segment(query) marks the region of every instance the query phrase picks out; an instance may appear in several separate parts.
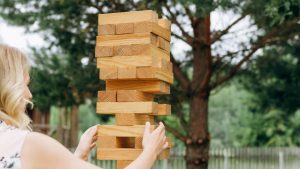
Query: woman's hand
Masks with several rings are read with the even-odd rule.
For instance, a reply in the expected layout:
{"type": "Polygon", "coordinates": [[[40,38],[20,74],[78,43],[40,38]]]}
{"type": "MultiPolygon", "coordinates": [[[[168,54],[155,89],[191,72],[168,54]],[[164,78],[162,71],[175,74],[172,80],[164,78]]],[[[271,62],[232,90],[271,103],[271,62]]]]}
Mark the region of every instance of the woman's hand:
{"type": "Polygon", "coordinates": [[[160,122],[158,127],[152,132],[150,130],[150,124],[148,121],[145,126],[145,129],[143,138],[143,142],[142,142],[144,150],[145,151],[153,154],[155,159],[164,149],[166,149],[168,146],[168,142],[166,142],[165,129],[165,127],[162,122],[160,122]]]}
{"type": "Polygon", "coordinates": [[[97,137],[97,126],[99,125],[94,125],[96,126],[91,127],[87,130],[85,131],[81,137],[78,145],[74,153],[74,155],[84,160],[87,160],[90,152],[96,145],[97,137]]]}

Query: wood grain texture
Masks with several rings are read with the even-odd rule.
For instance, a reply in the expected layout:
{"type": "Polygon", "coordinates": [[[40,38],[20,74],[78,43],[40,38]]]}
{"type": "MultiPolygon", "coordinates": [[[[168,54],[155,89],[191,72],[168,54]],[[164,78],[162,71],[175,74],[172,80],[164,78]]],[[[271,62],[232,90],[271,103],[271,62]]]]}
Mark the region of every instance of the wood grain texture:
{"type": "Polygon", "coordinates": [[[158,57],[167,61],[170,61],[170,53],[167,52],[159,48],[152,44],[143,44],[141,45],[131,45],[131,49],[132,55],[145,55],[158,56],[158,57]]]}
{"type": "Polygon", "coordinates": [[[123,113],[150,114],[157,114],[157,103],[155,102],[97,102],[96,108],[96,112],[100,114],[108,114],[123,113]]]}
{"type": "Polygon", "coordinates": [[[162,60],[156,56],[146,56],[141,55],[143,56],[121,56],[105,57],[97,58],[97,68],[111,67],[114,66],[119,67],[138,66],[145,66],[160,67],[162,64],[162,60]]]}
{"type": "Polygon", "coordinates": [[[151,33],[134,33],[136,34],[131,34],[113,35],[109,35],[97,36],[96,45],[97,46],[114,46],[122,45],[141,44],[153,44],[155,45],[157,41],[157,37],[155,34],[151,33]]]}
{"type": "Polygon", "coordinates": [[[117,143],[117,138],[114,136],[100,136],[98,137],[97,138],[97,143],[99,144],[97,144],[99,148],[119,148],[118,144],[117,143]]]}
{"type": "Polygon", "coordinates": [[[98,91],[98,101],[101,102],[116,102],[117,100],[117,91],[98,91]]]}
{"type": "Polygon", "coordinates": [[[118,79],[137,79],[137,67],[133,66],[129,66],[127,67],[119,67],[118,70],[118,79]]]}
{"type": "Polygon", "coordinates": [[[134,24],[132,23],[118,23],[120,24],[116,24],[116,34],[133,34],[134,32],[134,24]]]}
{"type": "MultiPolygon", "coordinates": [[[[97,151],[97,159],[102,160],[134,160],[142,153],[143,149],[134,149],[120,148],[110,149],[98,148],[97,151]]],[[[168,158],[170,153],[170,149],[167,149],[163,151],[157,158],[159,160],[167,159],[168,158]]]]}
{"type": "Polygon", "coordinates": [[[171,37],[171,33],[170,30],[166,29],[162,27],[156,23],[150,22],[144,21],[146,22],[140,22],[134,23],[134,32],[137,33],[142,33],[151,32],[155,34],[160,37],[161,37],[170,42],[171,37]]]}
{"type": "MultiPolygon", "coordinates": [[[[142,149],[143,148],[142,143],[143,138],[141,137],[135,137],[135,143],[134,148],[138,149],[142,149]]],[[[171,138],[167,137],[166,140],[167,143],[168,141],[168,148],[170,148],[174,146],[174,144],[171,138]]]]}
{"type": "MultiPolygon", "coordinates": [[[[99,125],[97,131],[98,136],[108,136],[125,137],[142,137],[143,135],[145,126],[143,125],[125,126],[107,125],[99,125]]],[[[151,125],[150,128],[151,131],[153,131],[155,127],[154,125],[151,125]]]]}
{"type": "Polygon", "coordinates": [[[127,114],[117,114],[115,115],[115,119],[116,125],[124,126],[141,125],[145,125],[146,122],[150,122],[150,124],[154,125],[154,117],[149,115],[137,114],[125,113],[127,114]]]}
{"type": "Polygon", "coordinates": [[[154,95],[152,94],[147,93],[138,91],[139,90],[118,90],[117,93],[117,101],[120,102],[131,102],[148,101],[153,101],[154,97],[154,95]]]}
{"type": "Polygon", "coordinates": [[[119,160],[115,163],[117,163],[116,166],[117,164],[116,168],[118,169],[122,169],[126,168],[129,164],[133,162],[131,159],[131,161],[129,160],[119,160]]]}
{"type": "Polygon", "coordinates": [[[167,104],[158,104],[157,106],[158,112],[157,110],[158,113],[154,115],[162,116],[169,115],[171,115],[171,105],[167,104]]]}
{"type": "Polygon", "coordinates": [[[111,46],[96,46],[95,53],[95,57],[106,57],[113,56],[113,47],[111,46]]]}
{"type": "Polygon", "coordinates": [[[158,19],[158,22],[157,22],[159,26],[160,26],[168,30],[171,30],[171,22],[167,19],[158,19]]]}
{"type": "Polygon", "coordinates": [[[121,45],[117,46],[114,46],[113,49],[113,56],[127,56],[136,55],[140,55],[138,54],[134,54],[132,50],[132,46],[130,45],[121,45]]]}
{"type": "Polygon", "coordinates": [[[124,80],[159,80],[172,84],[174,79],[173,77],[173,73],[168,72],[167,70],[163,70],[162,68],[150,67],[151,66],[142,67],[129,66],[125,67],[117,67],[117,71],[115,67],[110,68],[106,67],[100,68],[100,79],[105,80],[117,80],[115,79],[124,80]],[[116,75],[117,72],[117,77],[116,75]]]}
{"type": "Polygon", "coordinates": [[[122,83],[119,82],[121,81],[115,80],[107,80],[106,83],[106,90],[138,90],[142,92],[150,93],[155,94],[169,94],[170,92],[170,84],[167,83],[162,81],[148,81],[144,80],[136,81],[126,80],[122,80],[122,83]]]}
{"type": "Polygon", "coordinates": [[[136,70],[136,77],[137,79],[148,80],[161,80],[166,82],[172,84],[174,80],[173,75],[173,74],[163,70],[159,68],[151,67],[137,67],[136,70]]]}
{"type": "Polygon", "coordinates": [[[99,72],[100,79],[104,80],[111,79],[117,79],[118,75],[118,68],[116,67],[111,66],[109,67],[104,67],[100,69],[100,74],[99,72]]]}
{"type": "Polygon", "coordinates": [[[116,25],[114,24],[107,24],[105,25],[98,25],[98,35],[114,35],[116,32],[116,25]]]}
{"type": "Polygon", "coordinates": [[[117,13],[99,14],[98,17],[98,25],[114,24],[121,23],[131,23],[144,21],[148,21],[157,22],[158,20],[158,16],[156,12],[151,10],[143,10],[145,11],[140,11],[122,12],[117,13]]]}
{"type": "Polygon", "coordinates": [[[164,50],[169,53],[170,53],[170,43],[166,40],[161,37],[157,37],[156,43],[158,45],[156,46],[164,50]]]}

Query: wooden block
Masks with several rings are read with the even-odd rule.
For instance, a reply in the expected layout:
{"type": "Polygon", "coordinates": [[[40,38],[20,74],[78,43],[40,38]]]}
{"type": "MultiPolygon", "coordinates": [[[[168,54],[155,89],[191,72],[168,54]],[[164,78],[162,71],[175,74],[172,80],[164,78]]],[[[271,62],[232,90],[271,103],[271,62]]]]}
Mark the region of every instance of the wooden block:
{"type": "Polygon", "coordinates": [[[116,24],[116,34],[133,34],[134,32],[134,24],[132,23],[119,23],[121,24],[116,24]]]}
{"type": "Polygon", "coordinates": [[[131,66],[127,67],[122,67],[118,68],[118,79],[136,79],[137,77],[137,68],[134,66],[131,66]]]}
{"type": "Polygon", "coordinates": [[[155,115],[159,115],[157,116],[162,115],[171,115],[171,105],[165,104],[159,104],[157,105],[158,113],[155,115]]]}
{"type": "Polygon", "coordinates": [[[171,30],[171,22],[169,20],[165,19],[158,19],[158,25],[168,30],[171,30]]]}
{"type": "Polygon", "coordinates": [[[162,59],[162,61],[161,59],[159,63],[162,64],[158,66],[161,70],[171,74],[173,74],[173,64],[169,61],[162,59]]]}
{"type": "Polygon", "coordinates": [[[140,55],[138,54],[133,54],[131,45],[122,45],[118,46],[114,46],[113,55],[116,56],[127,56],[136,55],[140,55]]]}
{"type": "Polygon", "coordinates": [[[158,47],[164,50],[169,53],[170,51],[170,43],[166,40],[160,37],[157,37],[157,47],[158,47]]]}
{"type": "Polygon", "coordinates": [[[100,74],[99,72],[100,76],[100,79],[104,80],[111,79],[117,79],[118,75],[118,74],[117,70],[118,71],[117,67],[113,67],[112,66],[108,67],[104,67],[100,69],[100,74]]]}
{"type": "Polygon", "coordinates": [[[100,148],[134,148],[135,146],[135,137],[125,137],[107,136],[98,136],[97,141],[99,149],[100,148]]]}
{"type": "Polygon", "coordinates": [[[98,25],[98,35],[114,35],[116,31],[116,28],[114,24],[107,24],[105,25],[98,25]]]}
{"type": "Polygon", "coordinates": [[[135,138],[133,137],[117,137],[116,140],[117,138],[117,142],[118,148],[134,148],[135,146],[135,138]]]}
{"type": "Polygon", "coordinates": [[[163,70],[167,71],[168,72],[173,73],[173,64],[170,62],[163,60],[162,60],[161,64],[162,62],[162,66],[161,66],[163,70]]]}
{"type": "Polygon", "coordinates": [[[146,101],[153,101],[154,97],[154,95],[152,94],[141,92],[137,90],[118,90],[117,93],[117,102],[129,102],[146,101]]]}
{"type": "Polygon", "coordinates": [[[158,37],[158,36],[154,34],[150,34],[153,36],[150,36],[150,40],[151,44],[156,45],[157,45],[158,37]]]}
{"type": "Polygon", "coordinates": [[[170,41],[171,37],[171,33],[170,30],[164,28],[160,26],[156,23],[150,22],[144,21],[146,22],[138,22],[134,24],[134,32],[136,33],[140,33],[151,32],[167,40],[168,41],[170,41]]]}
{"type": "Polygon", "coordinates": [[[143,10],[145,11],[140,11],[122,12],[117,13],[99,14],[98,17],[98,25],[114,24],[121,23],[131,23],[145,21],[149,21],[156,22],[158,21],[158,17],[157,13],[151,10],[143,10]]]}
{"type": "Polygon", "coordinates": [[[113,56],[113,47],[111,46],[96,46],[95,53],[95,57],[106,57],[113,56]]]}
{"type": "Polygon", "coordinates": [[[157,37],[155,34],[151,33],[138,33],[134,34],[130,34],[114,35],[109,35],[97,36],[96,46],[116,46],[123,45],[140,44],[151,44],[151,43],[155,45],[156,43],[157,37]]]}
{"type": "Polygon", "coordinates": [[[106,83],[106,90],[138,90],[142,92],[150,93],[155,94],[169,94],[170,92],[170,86],[168,83],[161,81],[148,81],[144,80],[138,81],[126,80],[122,80],[122,83],[119,82],[121,81],[115,80],[107,80],[106,83]]]}
{"type": "Polygon", "coordinates": [[[117,125],[125,126],[138,125],[145,125],[145,124],[147,121],[151,123],[149,124],[154,124],[154,117],[149,115],[138,114],[134,114],[124,113],[122,114],[116,114],[115,118],[116,124],[117,125]]]}
{"type": "Polygon", "coordinates": [[[126,168],[129,164],[133,162],[134,161],[126,160],[119,160],[115,163],[117,163],[116,166],[117,164],[117,169],[122,169],[126,168]]]}
{"type": "Polygon", "coordinates": [[[114,136],[99,136],[97,139],[99,149],[100,148],[119,148],[118,144],[117,143],[117,138],[114,136]]]}
{"type": "Polygon", "coordinates": [[[115,91],[98,91],[98,101],[101,102],[116,102],[117,100],[117,92],[115,91]]]}
{"type": "MultiPolygon", "coordinates": [[[[105,125],[99,125],[98,128],[97,132],[98,136],[108,136],[125,137],[142,137],[144,133],[144,130],[145,126],[143,125],[125,126],[106,125],[105,125]]],[[[154,125],[151,125],[150,128],[151,131],[153,131],[155,127],[154,125]]]]}
{"type": "Polygon", "coordinates": [[[142,140],[143,142],[143,137],[135,137],[135,147],[133,148],[139,149],[143,149],[142,140]]]}
{"type": "Polygon", "coordinates": [[[170,148],[166,149],[156,158],[159,160],[161,160],[168,159],[170,155],[170,148]]]}
{"type": "MultiPolygon", "coordinates": [[[[138,149],[120,148],[110,148],[112,149],[106,148],[108,149],[102,148],[98,148],[97,151],[97,159],[102,160],[134,160],[142,153],[143,149],[138,149]]],[[[159,160],[166,159],[168,158],[170,153],[170,149],[166,149],[156,158],[159,160]]]]}
{"type": "Polygon", "coordinates": [[[137,73],[136,71],[137,76],[135,76],[139,79],[146,80],[161,80],[167,82],[171,84],[173,83],[173,74],[166,71],[161,70],[163,69],[152,67],[137,67],[137,73]]]}
{"type": "Polygon", "coordinates": [[[151,45],[148,44],[144,45],[131,45],[131,49],[132,55],[147,55],[156,56],[161,59],[168,61],[170,61],[170,53],[167,52],[159,48],[154,45],[150,44],[151,45]]]}
{"type": "Polygon", "coordinates": [[[97,149],[97,159],[102,160],[134,160],[141,154],[142,150],[143,149],[137,149],[119,148],[104,148],[100,149],[97,149]]]}
{"type": "Polygon", "coordinates": [[[162,65],[161,61],[162,60],[155,56],[115,56],[111,57],[105,57],[97,58],[97,68],[110,67],[114,66],[119,67],[138,66],[146,66],[159,67],[162,65]]]}
{"type": "MultiPolygon", "coordinates": [[[[142,149],[144,147],[142,145],[143,137],[135,137],[135,144],[134,148],[138,149],[142,149]]],[[[168,148],[170,148],[174,146],[173,142],[172,142],[171,138],[167,137],[166,140],[168,143],[168,148]]]]}
{"type": "Polygon", "coordinates": [[[107,114],[124,113],[128,113],[153,114],[157,114],[157,103],[153,102],[97,102],[96,108],[96,112],[100,114],[107,114]]]}

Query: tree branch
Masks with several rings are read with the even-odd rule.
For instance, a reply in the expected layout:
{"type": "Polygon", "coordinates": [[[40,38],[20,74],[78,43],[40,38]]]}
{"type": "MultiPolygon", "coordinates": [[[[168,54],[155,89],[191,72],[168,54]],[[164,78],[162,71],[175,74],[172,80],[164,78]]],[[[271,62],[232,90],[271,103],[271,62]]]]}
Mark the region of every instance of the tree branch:
{"type": "Polygon", "coordinates": [[[193,41],[193,37],[192,37],[185,31],[184,30],[181,24],[177,21],[177,18],[176,15],[169,9],[172,8],[168,6],[167,3],[164,3],[166,9],[171,16],[171,17],[166,16],[170,21],[171,19],[171,22],[175,24],[180,30],[181,31],[183,36],[185,37],[187,44],[192,45],[193,41]]]}
{"type": "Polygon", "coordinates": [[[180,110],[182,110],[182,105],[180,104],[180,100],[179,100],[174,103],[176,104],[172,104],[173,110],[179,110],[179,111],[174,112],[175,111],[173,111],[176,115],[179,119],[180,123],[180,124],[183,128],[186,133],[188,130],[188,124],[184,117],[184,113],[181,111],[180,110]]]}
{"type": "Polygon", "coordinates": [[[174,136],[183,142],[187,141],[186,140],[186,136],[178,131],[179,130],[172,127],[166,123],[164,123],[166,130],[173,134],[174,136]]]}
{"type": "Polygon", "coordinates": [[[247,15],[245,14],[243,15],[242,15],[232,23],[225,29],[218,33],[217,33],[213,36],[210,44],[212,44],[219,40],[222,37],[226,34],[227,34],[230,29],[240,21],[246,17],[247,15]]]}
{"type": "Polygon", "coordinates": [[[182,89],[185,93],[187,93],[190,87],[190,81],[182,71],[180,67],[178,62],[175,59],[172,53],[171,54],[171,61],[173,64],[173,70],[175,77],[178,81],[182,89]]]}
{"type": "Polygon", "coordinates": [[[172,34],[171,35],[175,37],[180,40],[181,40],[187,44],[190,45],[188,41],[184,38],[172,32],[172,34]]]}
{"type": "MultiPolygon", "coordinates": [[[[272,30],[259,40],[258,41],[251,49],[249,53],[232,68],[230,72],[226,75],[217,79],[215,83],[213,83],[210,87],[211,90],[222,84],[233,77],[240,69],[243,64],[250,59],[257,50],[268,45],[269,45],[285,40],[285,38],[284,38],[279,35],[280,36],[274,36],[277,34],[281,32],[284,28],[292,26],[295,24],[298,24],[299,20],[299,18],[288,21],[287,21],[282,24],[278,26],[273,28],[272,30]]],[[[288,38],[290,35],[286,37],[288,38]]],[[[294,33],[297,34],[297,33],[298,32],[294,33]]]]}

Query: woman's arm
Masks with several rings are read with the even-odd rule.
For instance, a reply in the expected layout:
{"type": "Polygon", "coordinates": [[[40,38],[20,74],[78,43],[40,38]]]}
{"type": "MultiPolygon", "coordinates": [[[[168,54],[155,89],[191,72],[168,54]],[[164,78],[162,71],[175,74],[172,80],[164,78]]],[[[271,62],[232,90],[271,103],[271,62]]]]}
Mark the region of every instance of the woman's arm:
{"type": "MultiPolygon", "coordinates": [[[[32,132],[27,135],[25,140],[23,146],[21,153],[21,159],[22,165],[24,169],[70,169],[101,169],[85,161],[80,159],[75,156],[68,150],[58,142],[50,137],[38,133],[32,132]]],[[[125,169],[151,169],[152,166],[157,157],[163,150],[167,148],[168,144],[166,141],[165,130],[164,126],[161,122],[158,128],[151,133],[150,128],[150,124],[146,122],[145,130],[143,138],[143,147],[144,149],[140,156],[125,169]]]]}
{"type": "Polygon", "coordinates": [[[150,124],[148,121],[145,126],[145,129],[143,139],[143,151],[137,159],[130,164],[130,165],[125,168],[128,169],[151,169],[157,157],[162,151],[168,147],[168,142],[166,142],[165,129],[164,125],[160,122],[158,129],[157,127],[151,134],[150,128],[150,124]]]}
{"type": "Polygon", "coordinates": [[[97,136],[97,125],[91,127],[83,133],[81,137],[78,145],[74,153],[75,156],[84,160],[87,161],[89,155],[91,150],[96,146],[97,136]]]}
{"type": "Polygon", "coordinates": [[[31,132],[26,136],[21,153],[21,162],[24,169],[101,169],[97,167],[76,157],[68,150],[58,142],[50,137],[39,133],[31,132]]]}

